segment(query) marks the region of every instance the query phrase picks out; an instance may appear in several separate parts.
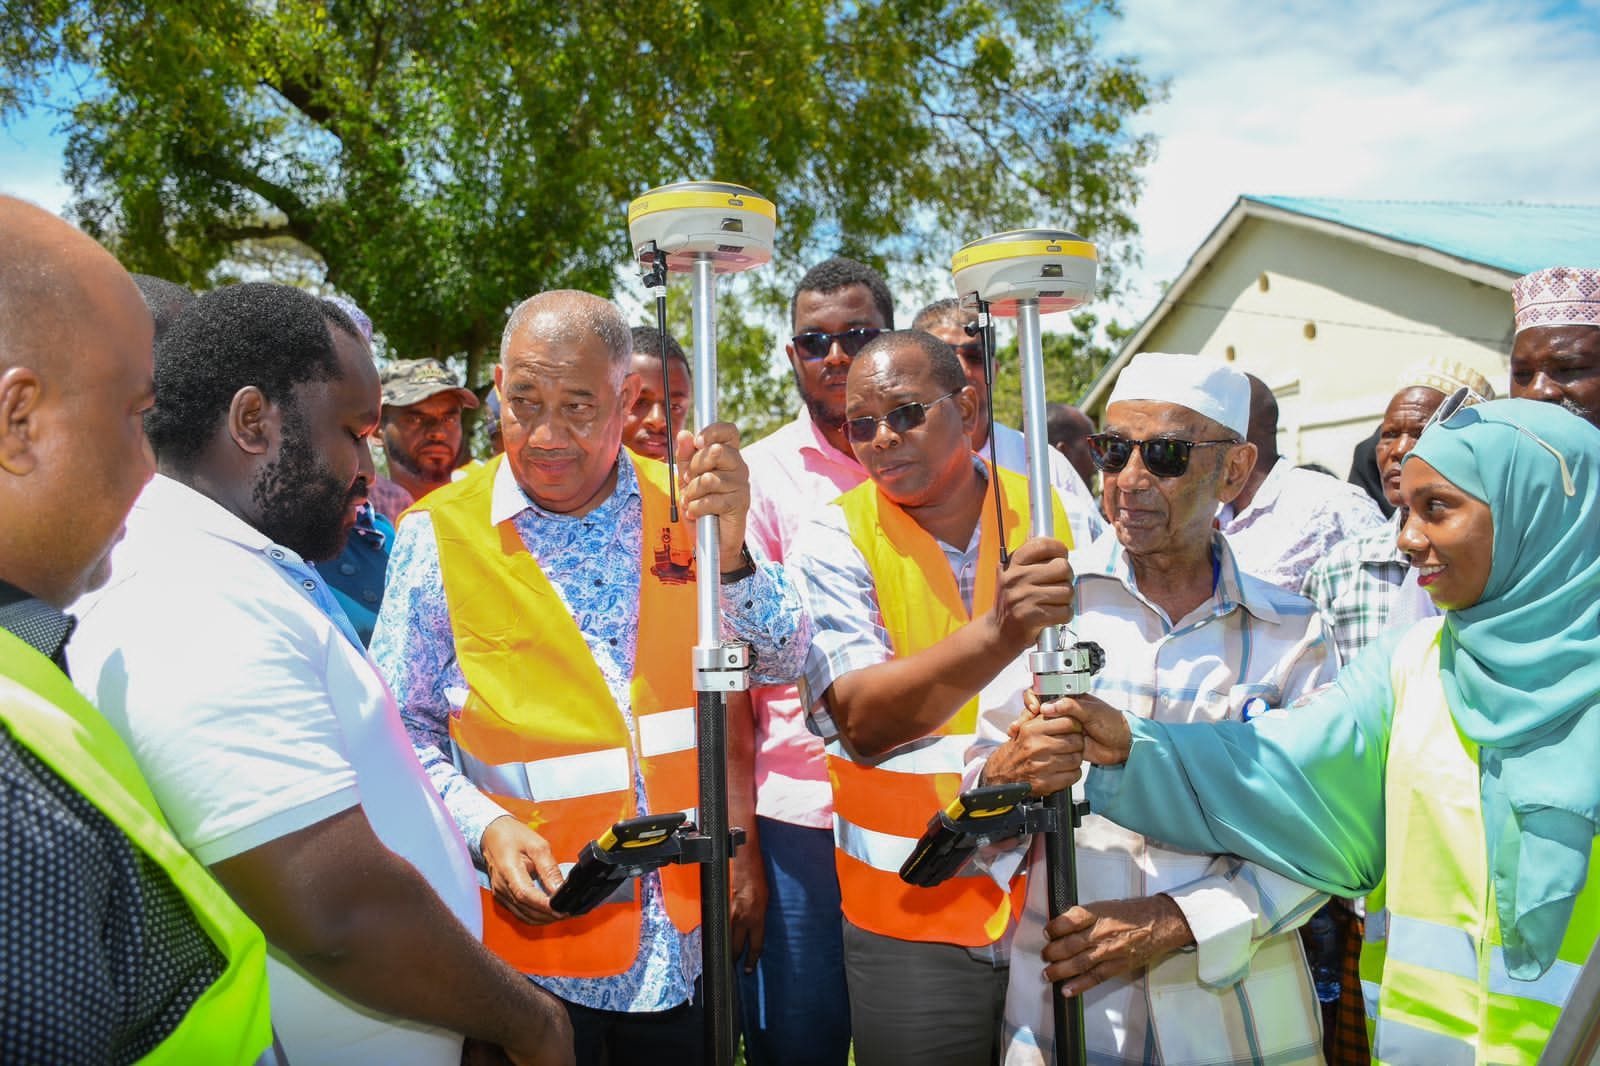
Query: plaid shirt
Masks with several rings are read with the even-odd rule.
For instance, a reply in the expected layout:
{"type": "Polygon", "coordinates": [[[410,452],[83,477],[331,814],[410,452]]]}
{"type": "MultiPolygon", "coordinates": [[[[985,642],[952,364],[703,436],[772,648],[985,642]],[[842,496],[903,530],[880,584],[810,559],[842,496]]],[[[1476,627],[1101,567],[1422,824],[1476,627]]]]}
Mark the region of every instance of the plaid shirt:
{"type": "Polygon", "coordinates": [[[1347,538],[1318,560],[1307,574],[1301,593],[1315,604],[1331,630],[1342,662],[1347,663],[1364,647],[1391,626],[1407,625],[1439,613],[1425,592],[1405,581],[1410,564],[1396,546],[1402,513],[1397,511],[1384,525],[1347,538]]]}
{"type": "MultiPolygon", "coordinates": [[[[1181,852],[1089,814],[1076,835],[1080,898],[1085,902],[1167,895],[1179,906],[1196,938],[1195,948],[1173,954],[1144,970],[1109,980],[1084,995],[1089,1061],[1104,1066],[1137,1066],[1150,1062],[1219,1065],[1321,1063],[1320,1010],[1295,930],[1327,896],[1234,856],[1181,852]]],[[[1073,560],[1077,572],[1075,638],[1099,642],[1106,654],[1105,668],[1093,678],[1092,692],[1113,706],[1163,723],[1235,720],[1292,702],[1332,681],[1337,666],[1321,620],[1307,601],[1241,572],[1224,536],[1213,538],[1216,574],[1214,594],[1183,619],[1171,619],[1138,590],[1127,555],[1114,535],[1103,538],[1073,560]]],[[[1027,905],[1015,935],[1005,1017],[1005,1066],[1040,1066],[1053,1060],[1050,990],[1042,975],[1046,897],[1042,840],[1030,846],[1027,905]]],[[[990,753],[1005,740],[1031,679],[1023,656],[983,691],[977,741],[969,755],[967,785],[975,784],[990,753]]]]}

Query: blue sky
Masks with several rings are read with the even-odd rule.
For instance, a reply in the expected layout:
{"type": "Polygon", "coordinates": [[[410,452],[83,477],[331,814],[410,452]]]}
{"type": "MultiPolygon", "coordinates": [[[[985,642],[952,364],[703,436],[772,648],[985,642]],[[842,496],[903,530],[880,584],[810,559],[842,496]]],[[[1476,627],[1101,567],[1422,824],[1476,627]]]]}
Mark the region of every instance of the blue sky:
{"type": "MultiPolygon", "coordinates": [[[[1600,109],[1593,106],[1600,83],[1600,0],[1410,0],[1205,0],[1122,0],[1123,18],[1105,27],[1107,48],[1140,57],[1148,71],[1169,80],[1169,96],[1141,122],[1160,142],[1137,211],[1144,263],[1113,310],[1125,321],[1139,319],[1238,195],[1248,193],[1365,198],[1600,203],[1600,109]]],[[[52,132],[55,116],[36,112],[0,129],[0,188],[59,210],[68,195],[60,177],[62,138],[52,132]]],[[[1040,224],[1071,226],[1072,219],[1050,219],[1040,224]]]]}

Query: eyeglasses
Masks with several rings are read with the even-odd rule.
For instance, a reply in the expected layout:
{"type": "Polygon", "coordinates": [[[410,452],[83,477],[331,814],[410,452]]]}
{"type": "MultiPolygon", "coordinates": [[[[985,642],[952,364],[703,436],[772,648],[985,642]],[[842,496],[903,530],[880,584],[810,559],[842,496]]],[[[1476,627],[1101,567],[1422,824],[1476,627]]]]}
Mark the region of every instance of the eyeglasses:
{"type": "Polygon", "coordinates": [[[864,417],[849,419],[846,424],[848,438],[855,443],[868,443],[877,436],[877,428],[880,423],[887,425],[892,432],[900,436],[925,423],[928,410],[939,403],[956,395],[961,390],[955,390],[928,402],[913,402],[902,405],[888,412],[882,417],[864,417]]]}
{"type": "Polygon", "coordinates": [[[1104,472],[1113,474],[1124,470],[1136,447],[1147,470],[1158,478],[1178,478],[1186,472],[1193,447],[1232,445],[1241,443],[1234,439],[1194,441],[1172,438],[1157,438],[1145,440],[1133,440],[1116,434],[1103,432],[1087,436],[1093,460],[1097,467],[1104,472]]]}
{"type": "Polygon", "coordinates": [[[974,340],[951,346],[956,354],[965,362],[973,364],[979,364],[983,361],[984,355],[983,347],[980,341],[974,340]]]}
{"type": "MultiPolygon", "coordinates": [[[[1444,425],[1466,408],[1490,401],[1468,387],[1462,386],[1446,398],[1424,425],[1423,433],[1436,424],[1444,425]]],[[[1576,491],[1566,459],[1557,449],[1529,429],[1502,415],[1504,421],[1532,440],[1556,459],[1560,468],[1564,494],[1569,497],[1575,496],[1576,491]]]]}
{"type": "Polygon", "coordinates": [[[838,343],[847,357],[854,358],[866,344],[885,331],[878,328],[866,327],[854,327],[837,333],[817,332],[806,332],[792,337],[792,345],[803,360],[820,360],[828,355],[834,343],[838,343]]]}

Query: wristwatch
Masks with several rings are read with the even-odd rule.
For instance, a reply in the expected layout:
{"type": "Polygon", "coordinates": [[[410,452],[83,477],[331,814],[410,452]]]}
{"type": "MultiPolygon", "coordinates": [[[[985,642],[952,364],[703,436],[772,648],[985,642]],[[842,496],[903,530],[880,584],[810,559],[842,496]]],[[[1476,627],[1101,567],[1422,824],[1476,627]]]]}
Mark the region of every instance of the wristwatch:
{"type": "Polygon", "coordinates": [[[756,572],[756,566],[747,545],[741,545],[741,562],[734,570],[722,572],[720,576],[723,583],[731,584],[753,576],[756,572]]]}

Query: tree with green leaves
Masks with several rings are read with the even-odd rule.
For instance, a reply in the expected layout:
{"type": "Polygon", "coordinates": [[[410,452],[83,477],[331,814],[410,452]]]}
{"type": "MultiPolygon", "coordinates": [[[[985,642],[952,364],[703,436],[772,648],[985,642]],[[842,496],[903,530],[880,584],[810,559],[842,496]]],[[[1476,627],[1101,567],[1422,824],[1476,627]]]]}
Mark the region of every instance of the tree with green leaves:
{"type": "MultiPolygon", "coordinates": [[[[779,205],[778,263],[746,288],[753,307],[771,299],[810,262],[837,251],[870,261],[899,280],[928,272],[967,239],[1018,225],[1065,225],[1100,243],[1112,275],[1134,229],[1130,211],[1152,144],[1128,127],[1159,90],[1130,58],[1102,55],[1095,30],[1115,12],[1113,0],[784,0],[754,8],[727,0],[465,0],[420,4],[390,0],[33,0],[0,8],[0,117],[51,106],[63,116],[73,215],[130,267],[201,287],[226,277],[241,261],[278,263],[286,247],[310,257],[323,283],[357,299],[398,357],[464,358],[468,380],[481,384],[509,308],[533,291],[562,286],[614,293],[629,257],[625,205],[648,186],[708,177],[750,185],[779,205]]],[[[745,412],[784,405],[781,381],[758,366],[732,390],[745,412]]]]}

